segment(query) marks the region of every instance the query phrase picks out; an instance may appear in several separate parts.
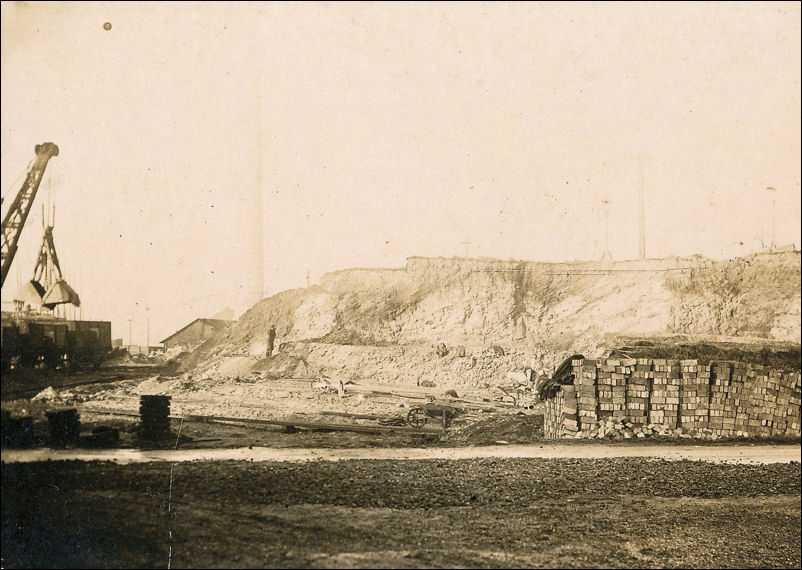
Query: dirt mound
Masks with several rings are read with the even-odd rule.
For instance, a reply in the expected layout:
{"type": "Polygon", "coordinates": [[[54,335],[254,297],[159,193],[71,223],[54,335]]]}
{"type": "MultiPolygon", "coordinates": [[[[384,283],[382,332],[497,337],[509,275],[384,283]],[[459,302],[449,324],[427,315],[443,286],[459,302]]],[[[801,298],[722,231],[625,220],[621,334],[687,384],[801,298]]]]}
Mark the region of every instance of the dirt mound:
{"type": "Polygon", "coordinates": [[[500,442],[513,443],[526,443],[541,439],[544,435],[543,422],[543,414],[520,414],[512,415],[502,414],[496,414],[490,417],[471,424],[453,433],[449,439],[453,441],[473,445],[489,445],[500,442]]]}
{"type": "Polygon", "coordinates": [[[734,361],[759,365],[782,371],[802,371],[802,352],[799,345],[784,347],[756,347],[752,345],[718,342],[706,342],[692,343],[688,342],[662,343],[651,341],[635,341],[630,344],[621,346],[611,351],[609,356],[613,358],[654,358],[680,360],[692,359],[697,360],[700,365],[707,365],[715,361],[734,361]]]}
{"type": "Polygon", "coordinates": [[[295,378],[313,378],[319,375],[318,371],[314,369],[304,357],[286,353],[281,353],[261,360],[253,364],[252,371],[262,372],[261,377],[268,379],[295,378]]]}

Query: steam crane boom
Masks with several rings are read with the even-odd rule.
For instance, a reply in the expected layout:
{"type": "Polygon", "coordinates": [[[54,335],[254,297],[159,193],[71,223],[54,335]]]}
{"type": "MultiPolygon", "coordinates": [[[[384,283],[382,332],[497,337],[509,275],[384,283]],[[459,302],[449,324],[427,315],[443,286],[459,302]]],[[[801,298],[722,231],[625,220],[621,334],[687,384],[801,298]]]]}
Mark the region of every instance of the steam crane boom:
{"type": "Polygon", "coordinates": [[[35,147],[36,157],[31,166],[21,188],[9,208],[2,222],[2,242],[0,246],[0,251],[2,255],[2,265],[0,277],[0,287],[4,283],[15,255],[20,234],[30,211],[46,167],[50,158],[59,154],[59,149],[54,143],[46,142],[35,147]]]}

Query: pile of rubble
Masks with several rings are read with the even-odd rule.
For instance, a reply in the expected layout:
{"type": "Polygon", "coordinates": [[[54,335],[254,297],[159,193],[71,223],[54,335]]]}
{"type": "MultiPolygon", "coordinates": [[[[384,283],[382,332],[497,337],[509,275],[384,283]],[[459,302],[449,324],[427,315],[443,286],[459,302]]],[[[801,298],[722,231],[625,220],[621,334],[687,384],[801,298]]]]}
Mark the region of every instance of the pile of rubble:
{"type": "MultiPolygon", "coordinates": [[[[583,431],[571,432],[567,431],[564,437],[578,439],[604,439],[621,440],[637,438],[657,437],[672,438],[716,440],[725,437],[708,428],[693,428],[673,427],[666,424],[649,424],[641,425],[626,421],[618,421],[611,419],[603,419],[597,421],[597,427],[583,431]]],[[[745,431],[733,432],[729,437],[738,437],[747,438],[751,437],[749,433],[745,431]]]]}

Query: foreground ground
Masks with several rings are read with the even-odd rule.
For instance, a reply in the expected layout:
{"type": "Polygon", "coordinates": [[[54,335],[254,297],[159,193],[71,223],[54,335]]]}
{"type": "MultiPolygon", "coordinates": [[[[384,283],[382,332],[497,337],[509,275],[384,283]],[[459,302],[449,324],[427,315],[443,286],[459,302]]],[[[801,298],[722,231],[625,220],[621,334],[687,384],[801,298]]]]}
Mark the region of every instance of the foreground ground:
{"type": "Polygon", "coordinates": [[[221,567],[800,567],[800,463],[755,466],[683,461],[673,462],[632,459],[511,459],[390,461],[374,460],[298,463],[205,462],[116,465],[109,463],[50,462],[2,465],[2,567],[164,567],[221,567]]]}

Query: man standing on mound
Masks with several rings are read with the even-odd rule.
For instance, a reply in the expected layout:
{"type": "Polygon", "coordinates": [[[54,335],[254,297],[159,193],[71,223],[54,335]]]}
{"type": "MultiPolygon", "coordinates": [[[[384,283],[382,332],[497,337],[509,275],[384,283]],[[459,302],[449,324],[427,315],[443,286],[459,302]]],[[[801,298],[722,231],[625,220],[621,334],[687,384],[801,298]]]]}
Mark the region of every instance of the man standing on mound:
{"type": "Polygon", "coordinates": [[[276,328],[274,323],[270,328],[268,332],[267,346],[266,353],[266,357],[271,357],[274,347],[275,340],[276,334],[276,328]]]}

